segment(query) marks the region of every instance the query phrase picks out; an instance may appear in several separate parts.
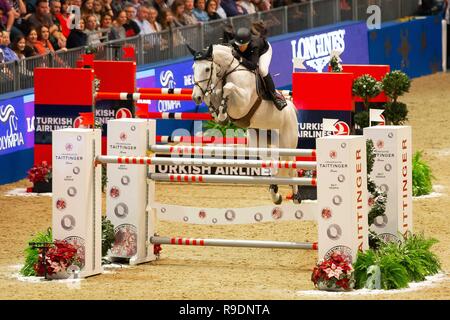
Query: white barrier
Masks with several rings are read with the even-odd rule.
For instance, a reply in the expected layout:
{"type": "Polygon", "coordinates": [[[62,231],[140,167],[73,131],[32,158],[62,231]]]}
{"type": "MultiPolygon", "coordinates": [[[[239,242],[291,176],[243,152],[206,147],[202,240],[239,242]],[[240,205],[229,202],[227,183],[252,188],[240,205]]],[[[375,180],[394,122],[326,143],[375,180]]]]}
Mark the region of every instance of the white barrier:
{"type": "MultiPolygon", "coordinates": [[[[319,232],[319,259],[327,256],[335,250],[340,250],[355,259],[358,250],[365,250],[368,245],[367,228],[367,207],[368,200],[366,175],[366,145],[365,138],[361,136],[329,136],[317,139],[317,174],[318,202],[314,204],[308,203],[297,205],[282,205],[281,216],[275,206],[271,206],[275,210],[266,210],[264,214],[259,214],[257,206],[251,209],[255,212],[240,221],[244,223],[251,222],[277,221],[280,216],[290,217],[290,220],[317,220],[319,232]],[[285,212],[291,208],[295,212],[285,212]],[[315,210],[312,214],[305,210],[315,210]]],[[[156,259],[149,239],[154,236],[157,210],[159,220],[167,214],[167,208],[176,206],[155,203],[155,182],[151,180],[147,181],[147,168],[150,175],[154,172],[154,165],[110,164],[108,170],[107,200],[111,202],[108,206],[108,217],[116,222],[117,244],[125,243],[132,249],[125,254],[115,255],[113,252],[112,257],[130,258],[130,263],[138,263],[156,259]],[[131,225],[123,232],[118,232],[120,225],[131,225]]],[[[139,119],[117,119],[108,122],[108,149],[117,156],[126,157],[141,157],[148,156],[147,145],[154,145],[156,138],[155,121],[139,119]],[[142,137],[148,135],[148,140],[142,137]]],[[[166,220],[200,223],[220,224],[237,223],[236,213],[218,208],[187,208],[177,216],[166,220]],[[224,215],[222,221],[213,217],[217,214],[224,215]],[[197,215],[196,219],[190,219],[188,215],[197,215]]],[[[63,130],[57,130],[54,136],[55,144],[64,145],[68,137],[63,130]]],[[[63,163],[55,159],[55,171],[64,176],[67,169],[63,163]]],[[[94,189],[90,188],[91,192],[96,192],[100,185],[100,180],[94,182],[94,189]]],[[[92,160],[84,157],[83,161],[87,168],[92,165],[92,160]]],[[[59,186],[66,191],[70,184],[64,180],[65,185],[59,186]]],[[[92,201],[92,197],[86,197],[82,201],[92,201]]],[[[83,148],[92,148],[88,144],[83,148]]],[[[378,130],[387,129],[379,126],[378,130]]],[[[410,162],[410,156],[405,160],[410,162]]],[[[54,224],[55,229],[59,227],[54,224]]]]}
{"type": "Polygon", "coordinates": [[[375,232],[387,240],[399,239],[399,235],[404,235],[413,228],[412,209],[412,146],[411,127],[407,126],[373,126],[375,127],[364,128],[364,133],[367,138],[373,141],[375,149],[375,161],[371,175],[376,185],[380,187],[382,191],[387,191],[387,199],[385,215],[377,218],[371,228],[375,232]]]}
{"type": "Polygon", "coordinates": [[[101,184],[101,167],[93,167],[94,159],[101,153],[101,131],[89,129],[61,129],[53,132],[52,137],[52,161],[53,165],[52,188],[53,192],[52,205],[52,228],[54,240],[65,240],[75,245],[78,249],[78,253],[81,258],[82,267],[78,276],[85,277],[102,273],[101,258],[101,207],[102,203],[101,184]]]}

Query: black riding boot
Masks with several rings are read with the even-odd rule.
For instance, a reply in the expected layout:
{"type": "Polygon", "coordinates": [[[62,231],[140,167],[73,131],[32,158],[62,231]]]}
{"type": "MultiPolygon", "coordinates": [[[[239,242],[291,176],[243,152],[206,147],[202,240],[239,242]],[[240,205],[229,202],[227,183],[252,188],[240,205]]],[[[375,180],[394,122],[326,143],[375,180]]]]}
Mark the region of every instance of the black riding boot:
{"type": "Polygon", "coordinates": [[[285,100],[283,96],[278,93],[275,89],[275,86],[272,78],[270,74],[270,73],[265,77],[263,78],[265,82],[266,87],[271,94],[272,96],[273,101],[278,110],[282,110],[283,108],[287,106],[286,100],[285,100]]]}

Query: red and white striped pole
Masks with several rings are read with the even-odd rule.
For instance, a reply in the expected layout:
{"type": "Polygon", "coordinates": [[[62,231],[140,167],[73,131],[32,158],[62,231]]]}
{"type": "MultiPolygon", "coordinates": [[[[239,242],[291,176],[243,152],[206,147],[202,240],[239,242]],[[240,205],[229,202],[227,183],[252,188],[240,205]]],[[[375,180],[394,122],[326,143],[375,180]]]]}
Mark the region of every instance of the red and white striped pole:
{"type": "Polygon", "coordinates": [[[158,145],[154,145],[150,145],[150,151],[158,153],[172,153],[182,155],[208,155],[212,154],[241,155],[268,155],[289,156],[316,157],[316,149],[300,149],[278,148],[265,148],[234,146],[176,146],[158,145]]]}
{"type": "Polygon", "coordinates": [[[96,100],[125,100],[129,101],[136,100],[171,100],[188,101],[192,100],[191,94],[172,94],[150,93],[139,93],[133,92],[135,93],[119,92],[98,92],[94,95],[96,100]]]}
{"type": "Polygon", "coordinates": [[[102,163],[123,164],[162,165],[208,166],[231,167],[260,168],[297,169],[316,169],[316,162],[308,161],[287,161],[265,160],[250,160],[228,159],[215,159],[193,158],[165,157],[144,157],[122,156],[102,156],[97,156],[97,161],[102,163]]]}
{"type": "Polygon", "coordinates": [[[203,136],[156,136],[156,143],[186,143],[217,144],[247,144],[247,137],[225,137],[203,136]]]}
{"type": "Polygon", "coordinates": [[[149,172],[148,178],[155,181],[172,182],[214,183],[237,184],[243,184],[268,185],[272,184],[281,185],[290,185],[313,186],[317,185],[315,178],[295,178],[273,177],[247,176],[216,175],[202,175],[180,174],[151,173],[150,173],[149,172]]]}
{"type": "Polygon", "coordinates": [[[311,243],[291,242],[276,241],[256,240],[247,240],[215,239],[203,239],[193,238],[171,237],[152,236],[150,239],[150,243],[155,244],[180,245],[197,246],[210,246],[231,247],[254,248],[286,249],[318,250],[318,242],[311,243]]]}
{"type": "Polygon", "coordinates": [[[145,116],[145,118],[152,119],[156,119],[177,120],[213,120],[212,116],[208,113],[197,113],[177,112],[173,113],[167,112],[148,112],[145,116]]]}
{"type": "Polygon", "coordinates": [[[186,88],[138,88],[137,91],[138,93],[167,94],[192,94],[193,90],[194,89],[186,88]]]}

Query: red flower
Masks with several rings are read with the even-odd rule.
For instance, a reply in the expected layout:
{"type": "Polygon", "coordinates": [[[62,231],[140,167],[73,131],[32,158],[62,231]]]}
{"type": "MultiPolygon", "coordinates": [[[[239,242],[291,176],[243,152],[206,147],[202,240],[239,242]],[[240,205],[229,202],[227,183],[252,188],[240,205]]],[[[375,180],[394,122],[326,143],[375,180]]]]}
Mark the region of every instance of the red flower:
{"type": "Polygon", "coordinates": [[[43,181],[49,182],[51,178],[51,174],[52,168],[46,161],[42,161],[40,165],[36,165],[30,169],[27,173],[29,173],[27,177],[30,182],[34,183],[38,182],[43,181]]]}
{"type": "Polygon", "coordinates": [[[79,265],[80,263],[79,258],[77,255],[77,249],[71,244],[65,241],[61,241],[55,240],[53,246],[49,247],[45,255],[45,261],[43,254],[43,249],[39,249],[39,257],[38,262],[33,266],[38,276],[44,276],[45,272],[50,275],[61,271],[65,271],[69,266],[74,264],[79,265]]]}
{"type": "Polygon", "coordinates": [[[353,280],[353,267],[352,267],[348,257],[344,255],[340,252],[336,251],[327,259],[317,264],[312,273],[311,280],[317,288],[319,283],[326,283],[329,288],[333,286],[342,288],[346,290],[350,289],[350,285],[353,280]]]}

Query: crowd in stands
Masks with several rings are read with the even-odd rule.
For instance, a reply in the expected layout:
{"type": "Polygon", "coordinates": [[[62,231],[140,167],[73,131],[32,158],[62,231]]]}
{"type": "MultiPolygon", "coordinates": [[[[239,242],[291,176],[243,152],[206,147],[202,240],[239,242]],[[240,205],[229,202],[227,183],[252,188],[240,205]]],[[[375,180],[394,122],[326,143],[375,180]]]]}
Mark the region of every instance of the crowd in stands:
{"type": "MultiPolygon", "coordinates": [[[[194,25],[208,21],[249,14],[295,3],[305,3],[311,0],[0,0],[0,63],[21,59],[37,55],[44,55],[51,52],[64,51],[73,48],[85,46],[94,46],[110,40],[121,39],[138,35],[145,35],[183,26],[194,25]],[[80,19],[73,19],[75,9],[79,9],[80,19]]],[[[339,0],[341,11],[351,10],[351,0],[339,0]]],[[[445,0],[423,0],[422,3],[427,4],[445,0]]]]}
{"type": "Polygon", "coordinates": [[[213,20],[225,19],[233,16],[250,14],[293,3],[302,3],[310,0],[127,0],[0,0],[0,30],[2,34],[0,46],[0,62],[6,62],[68,49],[85,46],[94,46],[106,41],[160,32],[172,28],[197,24],[213,20]],[[80,19],[73,18],[77,11],[79,7],[80,19]]]}

